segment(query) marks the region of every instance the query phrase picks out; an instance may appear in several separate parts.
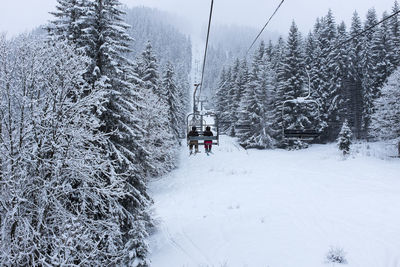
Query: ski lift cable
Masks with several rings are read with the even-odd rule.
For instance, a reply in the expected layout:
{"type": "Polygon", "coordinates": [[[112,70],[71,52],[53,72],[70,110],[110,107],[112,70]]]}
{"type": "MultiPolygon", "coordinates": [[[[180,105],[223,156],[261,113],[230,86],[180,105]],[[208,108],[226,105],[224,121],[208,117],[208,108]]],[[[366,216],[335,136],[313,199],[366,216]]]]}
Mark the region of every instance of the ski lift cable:
{"type": "Polygon", "coordinates": [[[388,16],[385,18],[364,30],[352,36],[346,40],[338,44],[323,54],[318,57],[319,58],[328,56],[331,52],[342,46],[347,43],[364,34],[370,31],[377,26],[388,20],[392,18],[400,13],[400,10],[399,10],[388,16]]]}
{"type": "Polygon", "coordinates": [[[205,68],[207,56],[209,39],[211,25],[212,19],[213,10],[214,0],[211,0],[210,14],[209,17],[207,34],[205,50],[203,62],[201,78],[200,84],[199,97],[201,94],[204,77],[205,68]]]}
{"type": "Polygon", "coordinates": [[[267,22],[262,29],[253,42],[249,48],[246,53],[246,57],[247,56],[249,52],[252,48],[265,29],[269,23],[275,15],[280,8],[281,6],[285,0],[282,0],[278,6],[275,10],[273,14],[270,17],[267,22]]]}

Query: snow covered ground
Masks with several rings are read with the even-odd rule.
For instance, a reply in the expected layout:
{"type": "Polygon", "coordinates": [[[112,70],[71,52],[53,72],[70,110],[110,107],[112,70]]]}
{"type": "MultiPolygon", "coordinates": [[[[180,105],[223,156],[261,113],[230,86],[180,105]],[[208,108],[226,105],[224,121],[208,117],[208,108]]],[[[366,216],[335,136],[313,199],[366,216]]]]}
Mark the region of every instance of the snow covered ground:
{"type": "Polygon", "coordinates": [[[341,266],[326,263],[326,255],[331,247],[343,249],[346,253],[347,267],[400,267],[400,159],[384,160],[359,153],[354,157],[343,161],[334,145],[316,145],[306,150],[296,151],[275,150],[271,151],[245,150],[240,147],[230,137],[222,137],[221,147],[214,147],[214,155],[208,156],[204,153],[189,157],[187,149],[182,149],[180,168],[169,175],[151,183],[150,192],[155,201],[154,212],[158,221],[157,230],[150,238],[152,267],[218,267],[222,266],[233,267],[300,267],[341,266]]]}

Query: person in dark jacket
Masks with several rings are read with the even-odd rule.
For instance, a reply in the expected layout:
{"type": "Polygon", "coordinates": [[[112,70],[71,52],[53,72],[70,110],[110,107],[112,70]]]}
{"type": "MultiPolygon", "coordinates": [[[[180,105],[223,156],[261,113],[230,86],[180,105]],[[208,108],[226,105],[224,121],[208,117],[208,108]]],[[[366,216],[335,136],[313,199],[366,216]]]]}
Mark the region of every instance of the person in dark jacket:
{"type": "MultiPolygon", "coordinates": [[[[198,150],[198,140],[190,140],[189,143],[190,154],[192,154],[193,145],[195,148],[195,153],[196,153],[200,152],[198,150]]],[[[189,140],[189,137],[195,137],[199,136],[199,133],[197,131],[196,126],[193,126],[191,131],[188,133],[187,137],[189,140]]]]}
{"type": "MultiPolygon", "coordinates": [[[[212,144],[212,140],[208,140],[206,138],[204,142],[205,148],[206,153],[207,153],[211,152],[212,144]]],[[[213,132],[212,134],[211,129],[208,125],[206,128],[206,129],[203,134],[205,136],[213,136],[213,132]]]]}

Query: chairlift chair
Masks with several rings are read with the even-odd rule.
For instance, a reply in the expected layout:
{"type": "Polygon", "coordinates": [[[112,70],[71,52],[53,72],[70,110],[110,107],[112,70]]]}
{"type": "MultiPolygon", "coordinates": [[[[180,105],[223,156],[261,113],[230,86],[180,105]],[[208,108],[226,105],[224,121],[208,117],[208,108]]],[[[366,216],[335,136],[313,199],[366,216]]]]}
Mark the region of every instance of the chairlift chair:
{"type": "Polygon", "coordinates": [[[187,136],[188,145],[192,141],[198,141],[198,145],[204,145],[204,141],[212,141],[212,145],[219,145],[219,132],[218,117],[215,113],[207,111],[209,112],[202,112],[204,113],[198,112],[192,113],[187,116],[187,133],[191,132],[192,127],[195,126],[200,136],[187,136]],[[204,136],[203,134],[207,126],[209,126],[214,135],[215,136],[204,136]]]}
{"type": "Polygon", "coordinates": [[[308,95],[305,97],[297,97],[299,98],[284,101],[282,105],[282,118],[283,122],[282,123],[283,135],[284,139],[288,140],[292,140],[311,141],[320,136],[321,132],[316,127],[312,128],[289,128],[285,123],[285,106],[288,106],[289,103],[300,106],[312,106],[312,109],[317,111],[317,118],[321,117],[320,116],[320,104],[316,100],[310,99],[311,96],[310,77],[308,72],[306,68],[306,74],[307,72],[309,82],[308,89],[308,95]]]}
{"type": "MultiPolygon", "coordinates": [[[[204,145],[204,141],[212,141],[212,145],[219,145],[219,127],[218,116],[213,112],[204,110],[198,111],[198,102],[200,102],[200,99],[195,97],[198,90],[202,83],[195,84],[195,89],[193,93],[193,112],[187,115],[186,124],[187,122],[187,140],[188,146],[191,141],[198,141],[198,145],[204,145]],[[198,131],[199,136],[188,136],[188,135],[194,125],[198,131]],[[207,126],[209,126],[214,135],[215,136],[204,136],[204,132],[207,126]]],[[[203,105],[200,106],[203,110],[203,105]]]]}

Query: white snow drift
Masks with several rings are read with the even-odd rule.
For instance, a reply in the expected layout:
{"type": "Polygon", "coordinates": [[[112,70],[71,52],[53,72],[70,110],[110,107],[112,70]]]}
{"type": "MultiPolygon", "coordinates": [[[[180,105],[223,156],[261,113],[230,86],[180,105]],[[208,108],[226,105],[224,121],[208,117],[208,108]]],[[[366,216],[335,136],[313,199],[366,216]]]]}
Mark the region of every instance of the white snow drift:
{"type": "Polygon", "coordinates": [[[152,196],[155,202],[154,211],[158,219],[157,231],[150,237],[152,267],[224,266],[307,267],[332,266],[327,260],[328,251],[342,251],[349,267],[400,267],[400,163],[398,159],[384,160],[359,154],[343,161],[335,145],[317,145],[305,150],[291,152],[283,150],[260,151],[256,150],[245,151],[236,144],[234,139],[223,137],[221,146],[214,149],[214,155],[208,156],[204,153],[189,157],[186,148],[182,149],[180,168],[150,185],[152,196]]]}

